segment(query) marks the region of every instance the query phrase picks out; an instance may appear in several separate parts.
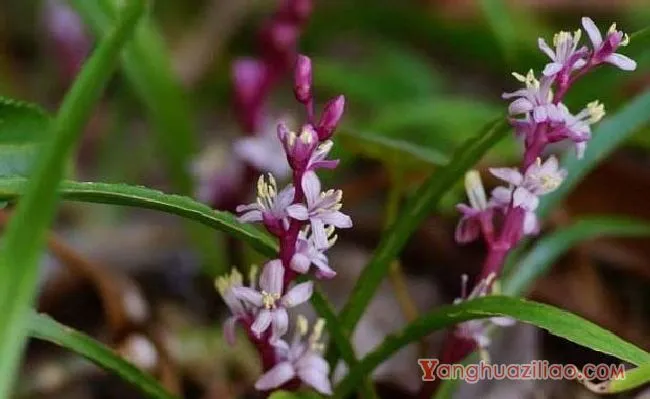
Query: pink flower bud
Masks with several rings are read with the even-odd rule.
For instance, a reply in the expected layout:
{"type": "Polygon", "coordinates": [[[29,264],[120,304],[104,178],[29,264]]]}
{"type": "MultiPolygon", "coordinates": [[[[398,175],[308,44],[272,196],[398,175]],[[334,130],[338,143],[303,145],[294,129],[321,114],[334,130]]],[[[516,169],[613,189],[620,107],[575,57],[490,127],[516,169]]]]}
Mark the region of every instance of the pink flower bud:
{"type": "Polygon", "coordinates": [[[258,60],[250,58],[242,58],[234,62],[232,69],[232,74],[235,103],[235,110],[240,121],[245,131],[250,132],[254,131],[258,122],[263,93],[263,87],[267,78],[267,69],[264,63],[258,60]]]}
{"type": "Polygon", "coordinates": [[[332,99],[325,105],[323,113],[318,125],[317,130],[319,138],[321,141],[329,139],[332,135],[340,120],[344,111],[345,103],[345,96],[340,95],[333,99],[332,99]]]}
{"type": "Polygon", "coordinates": [[[302,55],[298,55],[295,68],[294,83],[294,93],[298,101],[306,105],[312,98],[312,72],[311,61],[309,57],[302,55]]]}
{"type": "Polygon", "coordinates": [[[313,0],[287,0],[284,5],[279,12],[279,16],[284,19],[292,21],[300,25],[304,24],[308,19],[312,13],[313,5],[313,0]]]}

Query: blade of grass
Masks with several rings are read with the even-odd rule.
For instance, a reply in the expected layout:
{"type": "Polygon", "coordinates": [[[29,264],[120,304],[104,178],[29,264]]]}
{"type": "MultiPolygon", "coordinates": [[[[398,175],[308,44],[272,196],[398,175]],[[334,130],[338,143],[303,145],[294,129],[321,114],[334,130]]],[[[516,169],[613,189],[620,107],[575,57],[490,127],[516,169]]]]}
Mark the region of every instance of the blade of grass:
{"type": "Polygon", "coordinates": [[[149,397],[157,399],[174,399],[175,397],[167,392],[154,378],[123,359],[103,344],[80,332],[59,323],[45,315],[38,314],[32,311],[29,316],[28,329],[31,337],[49,342],[73,351],[101,367],[114,373],[132,384],[149,397]]]}
{"type": "Polygon", "coordinates": [[[371,372],[393,354],[405,346],[439,330],[464,321],[499,316],[510,317],[547,330],[552,334],[603,353],[615,356],[620,359],[636,365],[650,363],[650,354],[597,325],[580,317],[560,309],[547,305],[504,296],[489,296],[455,305],[446,305],[422,317],[399,332],[390,336],[376,348],[362,359],[357,367],[351,370],[336,388],[334,398],[344,398],[355,389],[360,379],[371,372]]]}
{"type": "Polygon", "coordinates": [[[115,62],[125,42],[131,37],[138,22],[145,9],[144,1],[133,0],[126,3],[117,25],[102,39],[95,51],[84,66],[65,99],[53,122],[48,139],[34,168],[32,176],[27,186],[25,195],[18,205],[14,216],[9,223],[0,248],[0,398],[7,398],[11,391],[14,378],[25,342],[26,315],[35,292],[40,251],[44,244],[45,232],[54,215],[57,201],[57,187],[62,177],[65,163],[72,149],[113,71],[115,62]]]}

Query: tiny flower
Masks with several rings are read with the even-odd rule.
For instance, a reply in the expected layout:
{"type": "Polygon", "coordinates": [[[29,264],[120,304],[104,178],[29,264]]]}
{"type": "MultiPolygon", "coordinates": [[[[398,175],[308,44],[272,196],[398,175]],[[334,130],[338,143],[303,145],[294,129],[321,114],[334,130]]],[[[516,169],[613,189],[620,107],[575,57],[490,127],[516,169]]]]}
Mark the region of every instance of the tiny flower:
{"type": "Polygon", "coordinates": [[[328,377],[330,368],[328,362],[322,357],[323,346],[320,342],[324,326],[324,319],[319,319],[314,326],[311,334],[305,342],[303,338],[307,335],[308,329],[307,321],[301,314],[297,321],[297,327],[291,344],[280,339],[276,344],[277,356],[282,360],[259,378],[255,385],[256,389],[263,391],[271,390],[279,387],[296,378],[313,388],[320,393],[326,395],[332,395],[331,383],[328,377]]]}
{"type": "MultiPolygon", "coordinates": [[[[472,320],[464,322],[458,325],[455,333],[460,337],[474,342],[482,353],[483,357],[487,357],[486,350],[491,342],[487,332],[488,327],[492,324],[499,326],[510,326],[514,324],[515,320],[505,317],[492,317],[492,318],[480,320],[472,320]]],[[[461,297],[454,300],[454,304],[458,304],[462,302],[482,297],[488,295],[495,278],[495,274],[491,274],[488,278],[480,281],[468,295],[467,292],[467,285],[468,279],[467,275],[462,275],[461,293],[461,297]]]]}
{"type": "Polygon", "coordinates": [[[287,160],[293,170],[305,171],[311,157],[319,142],[317,133],[311,125],[307,124],[303,126],[299,134],[291,131],[287,128],[285,124],[279,123],[277,130],[277,136],[282,143],[285,150],[287,160]]]}
{"type": "Polygon", "coordinates": [[[581,29],[573,33],[562,31],[554,35],[553,39],[553,43],[555,50],[551,49],[543,38],[538,39],[539,48],[554,62],[547,64],[542,73],[546,76],[553,76],[561,72],[566,74],[579,69],[586,65],[586,60],[584,59],[587,54],[587,47],[577,48],[581,35],[581,29]]]}
{"type": "Polygon", "coordinates": [[[316,248],[321,249],[327,248],[329,244],[328,239],[328,235],[325,225],[333,226],[337,228],[348,228],[352,227],[352,222],[349,216],[339,211],[342,206],[342,190],[329,190],[325,192],[321,192],[321,185],[317,175],[313,171],[309,171],[303,175],[302,182],[302,188],[305,194],[306,204],[295,204],[291,205],[286,209],[289,216],[297,220],[309,220],[316,248]]]}
{"type": "Polygon", "coordinates": [[[298,101],[306,105],[312,98],[312,67],[310,58],[303,55],[298,55],[295,68],[294,85],[294,93],[298,101]]]}
{"type": "Polygon", "coordinates": [[[284,269],[281,260],[277,259],[266,263],[259,280],[259,291],[253,287],[240,286],[232,288],[235,297],[252,307],[258,310],[250,329],[258,338],[272,325],[271,343],[286,333],[288,326],[288,316],[287,309],[306,302],[311,297],[313,289],[313,282],[307,282],[295,285],[283,295],[284,287],[284,269]]]}
{"type": "Polygon", "coordinates": [[[508,107],[508,111],[511,116],[526,114],[532,115],[532,120],[536,123],[546,122],[549,119],[555,119],[557,114],[555,106],[552,102],[553,95],[550,88],[553,79],[546,76],[542,78],[541,82],[536,79],[531,69],[525,76],[514,72],[513,75],[516,79],[525,84],[526,87],[511,93],[505,93],[501,96],[505,99],[516,98],[508,107]]]}
{"type": "Polygon", "coordinates": [[[578,158],[582,158],[586,145],[587,141],[591,139],[591,130],[590,125],[594,124],[601,120],[605,113],[603,104],[595,101],[588,104],[582,111],[575,115],[572,114],[564,104],[558,104],[558,109],[561,116],[562,124],[554,126],[547,135],[549,142],[556,142],[567,138],[573,141],[576,145],[576,151],[578,158]]]}
{"type": "Polygon", "coordinates": [[[308,272],[310,265],[314,265],[317,269],[316,276],[319,278],[324,278],[329,279],[335,276],[336,272],[330,268],[328,257],[322,252],[333,246],[336,241],[337,237],[334,233],[334,227],[331,226],[325,230],[328,238],[328,247],[325,249],[319,249],[315,246],[313,235],[309,233],[309,226],[304,230],[300,231],[296,244],[296,252],[292,258],[290,265],[293,270],[299,273],[304,274],[308,272]]]}
{"type": "Polygon", "coordinates": [[[270,123],[266,123],[263,130],[252,136],[244,137],[236,140],[233,146],[233,150],[238,157],[262,172],[269,172],[281,179],[287,177],[290,173],[290,169],[283,152],[283,148],[276,135],[276,129],[277,123],[274,122],[270,123]]]}
{"type": "Polygon", "coordinates": [[[215,286],[232,314],[232,316],[228,318],[224,324],[224,335],[228,343],[234,344],[235,340],[235,329],[237,322],[248,319],[249,315],[247,305],[240,300],[234,293],[234,289],[243,286],[243,282],[242,275],[234,268],[229,275],[218,277],[215,282],[215,286]]]}
{"type": "Polygon", "coordinates": [[[255,203],[237,206],[236,211],[241,214],[238,219],[242,222],[257,222],[262,221],[272,234],[281,234],[287,227],[288,223],[287,216],[287,208],[293,201],[295,190],[293,186],[289,185],[278,193],[276,183],[273,175],[268,174],[268,184],[262,175],[259,177],[257,185],[257,199],[255,203]]]}
{"type": "Polygon", "coordinates": [[[519,207],[525,210],[522,221],[524,234],[534,234],[540,229],[535,212],[539,204],[539,196],[554,191],[561,183],[566,176],[566,170],[560,168],[556,157],[551,156],[543,164],[539,158],[529,167],[523,175],[515,168],[490,168],[490,172],[499,179],[509,183],[509,187],[498,187],[492,192],[491,205],[507,207],[511,202],[513,207],[519,207]]]}
{"type": "Polygon", "coordinates": [[[473,241],[480,236],[482,225],[482,219],[491,220],[491,211],[488,207],[485,191],[479,173],[473,170],[466,173],[465,178],[465,187],[470,205],[463,204],[459,204],[455,207],[462,215],[455,231],[455,240],[459,243],[467,243],[473,241]]]}
{"type": "Polygon", "coordinates": [[[593,20],[587,17],[582,17],[582,24],[590,39],[593,45],[593,53],[591,62],[595,65],[605,62],[614,65],[622,70],[631,71],[636,69],[636,62],[628,57],[615,52],[619,47],[626,46],[629,42],[629,36],[616,29],[616,23],[612,24],[606,35],[604,40],[598,28],[593,21],[593,20]]]}
{"type": "Polygon", "coordinates": [[[327,102],[317,128],[318,135],[320,140],[327,140],[332,136],[343,114],[345,105],[345,98],[342,94],[327,102]]]}

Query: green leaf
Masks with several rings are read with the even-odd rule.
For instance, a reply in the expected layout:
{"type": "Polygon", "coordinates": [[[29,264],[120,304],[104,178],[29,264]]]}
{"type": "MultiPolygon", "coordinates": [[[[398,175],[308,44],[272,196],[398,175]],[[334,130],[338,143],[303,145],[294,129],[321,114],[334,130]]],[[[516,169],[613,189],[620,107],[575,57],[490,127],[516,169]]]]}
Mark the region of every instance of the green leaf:
{"type": "Polygon", "coordinates": [[[512,273],[505,278],[502,287],[504,294],[513,295],[519,295],[524,291],[539,277],[549,270],[554,262],[579,242],[603,236],[637,237],[650,235],[650,223],[615,217],[592,217],[577,221],[572,225],[547,235],[535,243],[534,247],[518,261],[512,273]]]}
{"type": "Polygon", "coordinates": [[[6,98],[0,96],[0,176],[15,175],[27,176],[36,158],[40,146],[46,137],[50,122],[50,118],[42,109],[35,105],[6,98]]]}
{"type": "Polygon", "coordinates": [[[50,342],[79,354],[101,367],[114,373],[132,384],[149,397],[157,399],[174,399],[175,397],[167,392],[152,376],[142,371],[130,363],[124,360],[110,349],[106,347],[101,343],[82,333],[59,323],[47,316],[38,314],[32,311],[28,318],[28,325],[29,335],[34,338],[50,342]]]}
{"type": "Polygon", "coordinates": [[[498,42],[507,61],[513,61],[515,54],[517,42],[520,38],[520,34],[515,27],[514,18],[511,14],[510,10],[506,4],[501,0],[481,0],[477,3],[481,8],[488,24],[498,42]]]}
{"type": "MultiPolygon", "coordinates": [[[[188,197],[170,194],[140,186],[135,186],[120,184],[62,181],[59,187],[60,195],[65,199],[75,201],[127,206],[157,210],[176,215],[192,220],[226,233],[243,241],[265,255],[274,257],[277,253],[277,244],[271,237],[251,225],[238,222],[234,216],[227,212],[214,210],[206,205],[188,197]]],[[[0,199],[7,200],[14,200],[24,193],[27,185],[27,180],[19,177],[13,178],[0,178],[0,199]]]]}
{"type": "Polygon", "coordinates": [[[631,390],[637,388],[650,382],[650,363],[646,363],[636,368],[625,371],[624,378],[610,380],[596,385],[592,390],[601,394],[606,393],[608,394],[619,393],[631,390]]]}
{"type": "Polygon", "coordinates": [[[340,131],[338,136],[341,140],[342,144],[351,151],[362,155],[369,158],[381,161],[390,165],[397,165],[404,168],[429,168],[447,163],[449,159],[445,153],[414,144],[400,139],[396,139],[375,134],[370,134],[355,132],[348,130],[340,131]]]}
{"type": "MultiPolygon", "coordinates": [[[[264,255],[271,257],[276,257],[278,252],[277,242],[266,234],[248,224],[240,223],[231,213],[214,210],[207,206],[188,197],[166,194],[159,191],[143,187],[118,184],[63,181],[59,187],[59,193],[65,200],[136,207],[155,210],[177,215],[189,219],[231,235],[243,241],[264,255]]],[[[346,361],[353,365],[356,361],[353,350],[343,331],[331,305],[318,289],[312,295],[312,303],[318,314],[326,320],[331,335],[335,338],[335,342],[344,352],[346,361]]],[[[19,177],[13,178],[0,178],[0,199],[7,200],[15,200],[23,194],[27,185],[27,180],[19,177]]],[[[367,392],[371,392],[369,387],[367,392]]]]}
{"type": "MultiPolygon", "coordinates": [[[[340,318],[343,328],[347,331],[353,331],[357,323],[387,272],[391,261],[395,259],[411,235],[420,224],[435,207],[443,196],[456,181],[462,178],[465,172],[472,167],[489,149],[503,138],[508,130],[505,118],[502,117],[491,123],[476,136],[467,142],[457,150],[450,163],[433,173],[408,202],[398,216],[389,231],[384,235],[368,265],[364,269],[357,281],[351,295],[341,313],[340,318]]],[[[329,355],[330,361],[334,355],[329,355]]]]}
{"type": "Polygon", "coordinates": [[[509,317],[544,329],[552,334],[578,344],[606,354],[612,355],[622,360],[638,365],[650,362],[650,354],[593,323],[563,310],[547,305],[504,296],[489,296],[455,305],[446,305],[420,318],[399,332],[388,337],[381,344],[362,359],[357,367],[352,369],[336,389],[335,398],[344,398],[356,388],[361,378],[370,373],[379,365],[403,347],[424,337],[435,331],[469,320],[501,316],[509,317]]]}
{"type": "Polygon", "coordinates": [[[101,41],[80,72],[70,91],[66,95],[48,134],[25,190],[25,194],[8,224],[0,249],[0,398],[9,397],[25,341],[26,316],[35,293],[38,273],[38,261],[45,239],[45,233],[54,216],[57,199],[57,187],[63,175],[65,164],[81,132],[113,71],[114,63],[123,45],[131,36],[140,17],[145,10],[144,1],[130,1],[125,6],[118,23],[101,41]]]}
{"type": "MultiPolygon", "coordinates": [[[[147,107],[162,154],[167,163],[167,171],[177,190],[184,194],[192,194],[192,180],[188,173],[188,166],[197,147],[194,127],[187,96],[174,76],[164,43],[153,23],[149,18],[145,18],[138,28],[131,42],[126,45],[122,57],[122,65],[127,77],[137,94],[147,107]]],[[[68,0],[97,36],[102,37],[109,33],[117,16],[118,6],[123,1],[113,0],[68,0]]]]}
{"type": "Polygon", "coordinates": [[[539,217],[543,218],[568,195],[575,186],[592,170],[603,160],[636,131],[650,122],[650,90],[634,99],[612,116],[606,118],[595,131],[592,138],[589,142],[583,159],[579,160],[572,151],[563,158],[563,166],[568,170],[568,175],[556,191],[544,196],[541,200],[538,210],[539,217]]]}

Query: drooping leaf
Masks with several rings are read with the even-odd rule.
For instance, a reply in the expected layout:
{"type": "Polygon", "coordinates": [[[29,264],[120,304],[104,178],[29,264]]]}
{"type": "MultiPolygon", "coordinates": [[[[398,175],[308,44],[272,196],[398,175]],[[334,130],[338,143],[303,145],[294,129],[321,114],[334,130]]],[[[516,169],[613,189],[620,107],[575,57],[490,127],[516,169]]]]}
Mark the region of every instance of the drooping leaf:
{"type": "Polygon", "coordinates": [[[65,165],[80,134],[113,71],[115,62],[125,42],[131,37],[139,20],[145,9],[144,1],[135,0],[127,3],[111,32],[102,39],[80,72],[72,87],[65,97],[61,107],[51,125],[46,140],[34,166],[25,193],[8,225],[0,247],[0,397],[7,397],[11,391],[13,380],[24,348],[27,316],[35,293],[38,273],[38,259],[45,240],[45,233],[54,216],[57,200],[57,188],[64,172],[65,165]]]}
{"type": "Polygon", "coordinates": [[[174,399],[175,397],[167,392],[154,378],[123,359],[110,349],[87,335],[59,323],[47,316],[38,314],[32,311],[28,316],[28,325],[29,335],[34,338],[50,342],[70,350],[86,358],[101,367],[116,374],[126,381],[132,384],[149,397],[156,399],[174,399]]]}
{"type": "Polygon", "coordinates": [[[614,356],[624,361],[637,365],[650,362],[650,354],[593,323],[563,310],[547,305],[504,296],[489,296],[453,305],[447,305],[421,317],[397,333],[389,336],[377,347],[362,359],[357,367],[352,369],[336,388],[335,398],[343,398],[356,389],[361,377],[370,373],[380,364],[403,347],[424,337],[435,331],[469,320],[493,317],[509,317],[544,329],[552,334],[591,349],[614,356]]]}

